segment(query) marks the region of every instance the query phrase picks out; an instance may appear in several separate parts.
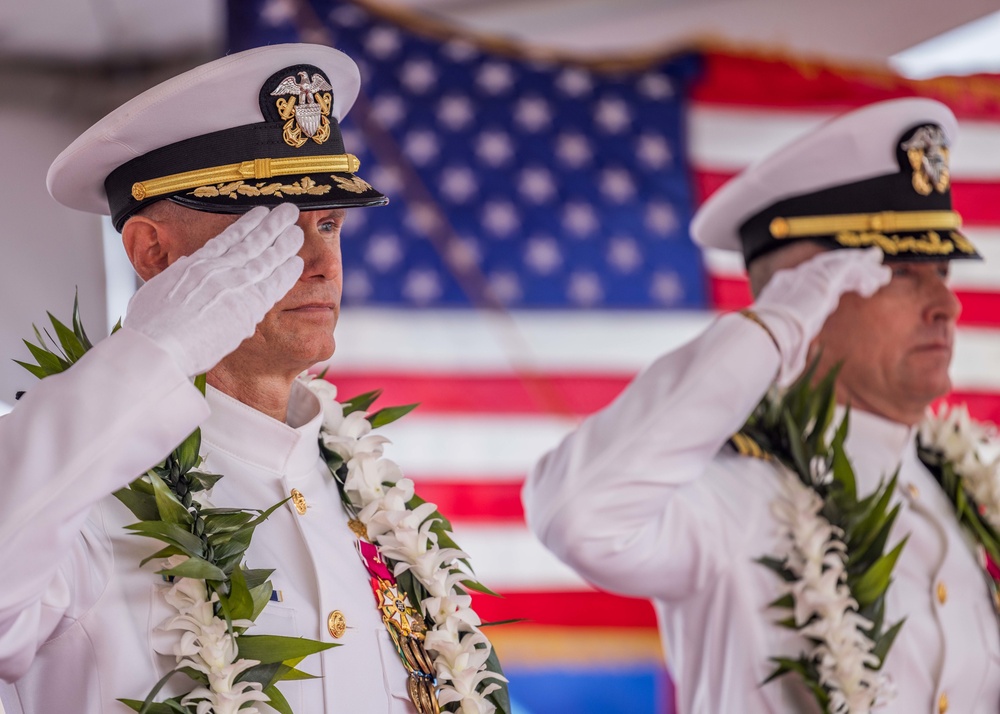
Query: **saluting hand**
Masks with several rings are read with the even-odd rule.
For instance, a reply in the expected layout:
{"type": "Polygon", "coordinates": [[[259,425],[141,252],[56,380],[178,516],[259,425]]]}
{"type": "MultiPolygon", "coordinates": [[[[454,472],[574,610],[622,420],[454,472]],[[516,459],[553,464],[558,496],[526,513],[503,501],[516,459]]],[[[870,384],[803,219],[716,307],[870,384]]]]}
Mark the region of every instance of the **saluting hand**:
{"type": "Polygon", "coordinates": [[[295,224],[300,211],[293,204],[281,204],[272,210],[262,207],[254,208],[191,255],[180,258],[140,288],[129,303],[124,326],[144,334],[166,350],[189,377],[209,370],[253,334],[257,325],[278,300],[287,294],[302,274],[303,262],[297,255],[304,241],[303,231],[295,224]]]}
{"type": "Polygon", "coordinates": [[[778,381],[783,385],[791,383],[804,369],[810,343],[822,328],[827,318],[837,307],[842,295],[848,292],[857,292],[863,297],[870,297],[891,280],[891,269],[882,264],[883,254],[877,247],[863,250],[846,249],[822,252],[793,268],[777,271],[762,290],[753,307],[754,311],[770,330],[777,344],[782,360],[778,381]]]}

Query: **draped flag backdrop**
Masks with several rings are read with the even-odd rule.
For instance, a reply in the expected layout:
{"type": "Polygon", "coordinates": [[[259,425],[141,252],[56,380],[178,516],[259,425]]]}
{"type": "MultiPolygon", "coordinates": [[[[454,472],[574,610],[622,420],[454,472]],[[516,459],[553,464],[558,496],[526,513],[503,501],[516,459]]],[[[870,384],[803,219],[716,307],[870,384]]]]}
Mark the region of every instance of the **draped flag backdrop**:
{"type": "Polygon", "coordinates": [[[381,386],[386,404],[421,402],[420,409],[388,429],[393,455],[425,496],[454,518],[458,542],[471,554],[480,578],[505,598],[476,597],[484,620],[526,619],[524,623],[493,628],[490,633],[508,668],[518,712],[668,712],[673,703],[649,604],[598,592],[547,553],[526,530],[518,492],[529,466],[586,415],[607,404],[650,360],[696,335],[718,311],[741,307],[750,300],[739,256],[697,252],[688,236],[688,223],[699,202],[749,163],[841,111],[882,99],[919,94],[941,99],[957,112],[963,133],[952,153],[954,200],[987,263],[955,265],[954,282],[964,304],[956,350],[954,399],[966,400],[978,417],[1000,421],[1000,161],[1000,78],[991,76],[910,82],[884,72],[851,70],[776,58],[707,52],[661,57],[558,59],[493,38],[470,37],[407,14],[339,0],[231,0],[229,8],[231,50],[295,40],[332,44],[360,63],[363,84],[360,98],[344,123],[345,145],[361,159],[362,174],[392,199],[386,208],[351,211],[343,235],[345,308],[328,374],[344,397],[381,386]]]}

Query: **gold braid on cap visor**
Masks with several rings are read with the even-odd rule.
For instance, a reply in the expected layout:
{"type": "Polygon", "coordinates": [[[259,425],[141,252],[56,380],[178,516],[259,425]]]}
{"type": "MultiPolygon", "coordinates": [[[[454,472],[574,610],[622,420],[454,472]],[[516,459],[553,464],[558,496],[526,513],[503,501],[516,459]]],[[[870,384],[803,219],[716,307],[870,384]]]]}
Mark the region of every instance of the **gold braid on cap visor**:
{"type": "Polygon", "coordinates": [[[792,217],[776,217],[769,223],[769,230],[773,238],[780,240],[792,238],[817,237],[845,233],[865,233],[869,232],[890,233],[905,233],[958,230],[962,224],[961,216],[957,212],[945,210],[941,211],[917,211],[844,214],[792,217]]]}
{"type": "Polygon", "coordinates": [[[266,179],[271,177],[319,172],[354,174],[360,168],[360,161],[352,154],[281,158],[259,158],[238,163],[184,172],[134,183],[131,191],[132,197],[136,200],[159,196],[205,185],[252,179],[266,179]]]}

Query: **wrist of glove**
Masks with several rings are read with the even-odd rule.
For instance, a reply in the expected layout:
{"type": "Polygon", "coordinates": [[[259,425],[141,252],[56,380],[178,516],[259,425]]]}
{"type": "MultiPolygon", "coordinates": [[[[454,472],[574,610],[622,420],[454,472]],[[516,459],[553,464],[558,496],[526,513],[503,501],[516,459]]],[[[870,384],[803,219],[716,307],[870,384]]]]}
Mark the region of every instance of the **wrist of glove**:
{"type": "Polygon", "coordinates": [[[304,264],[297,254],[304,241],[302,230],[295,225],[299,211],[293,204],[282,204],[270,211],[262,207],[253,209],[195,252],[177,260],[142,286],[129,303],[124,326],[144,334],[170,354],[183,372],[192,377],[209,370],[251,336],[268,311],[293,287],[301,275],[304,264]]]}
{"type": "Polygon", "coordinates": [[[836,310],[842,295],[853,291],[866,298],[873,295],[891,279],[891,270],[882,264],[882,251],[876,248],[864,250],[847,249],[822,252],[793,268],[777,271],[761,292],[751,309],[775,342],[782,359],[777,381],[783,386],[791,383],[804,369],[811,341],[820,331],[828,316],[836,310]]]}

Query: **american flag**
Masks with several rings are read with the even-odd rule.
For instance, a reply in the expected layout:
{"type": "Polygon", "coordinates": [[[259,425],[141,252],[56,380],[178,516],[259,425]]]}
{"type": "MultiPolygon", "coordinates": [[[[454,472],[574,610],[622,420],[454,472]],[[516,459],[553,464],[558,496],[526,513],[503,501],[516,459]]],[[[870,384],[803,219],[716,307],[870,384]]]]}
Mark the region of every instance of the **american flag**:
{"type": "Polygon", "coordinates": [[[546,551],[524,526],[519,488],[530,465],[585,416],[607,404],[649,361],[695,336],[718,312],[743,306],[750,300],[739,256],[711,253],[703,257],[690,241],[687,224],[698,203],[746,165],[844,110],[889,97],[920,94],[945,100],[960,116],[962,136],[952,155],[955,204],[987,262],[956,264],[953,279],[965,305],[955,358],[956,399],[969,401],[975,415],[1000,421],[999,273],[991,259],[1000,254],[1000,77],[979,77],[916,83],[877,72],[715,52],[612,63],[556,60],[501,41],[465,36],[401,13],[379,14],[364,5],[335,1],[231,0],[231,46],[234,50],[283,41],[322,41],[342,49],[362,66],[363,94],[343,125],[346,149],[362,158],[362,174],[392,199],[388,208],[350,212],[344,234],[345,309],[328,375],[344,396],[383,387],[385,403],[422,402],[418,410],[388,429],[393,457],[416,482],[419,492],[453,518],[459,543],[470,553],[481,579],[506,597],[476,599],[484,619],[528,618],[529,623],[491,630],[512,675],[511,692],[521,712],[669,712],[670,690],[649,604],[596,591],[546,551]]]}

